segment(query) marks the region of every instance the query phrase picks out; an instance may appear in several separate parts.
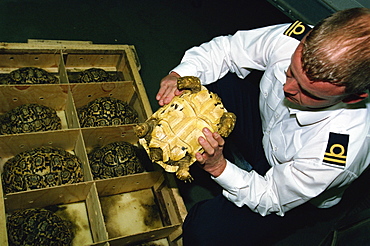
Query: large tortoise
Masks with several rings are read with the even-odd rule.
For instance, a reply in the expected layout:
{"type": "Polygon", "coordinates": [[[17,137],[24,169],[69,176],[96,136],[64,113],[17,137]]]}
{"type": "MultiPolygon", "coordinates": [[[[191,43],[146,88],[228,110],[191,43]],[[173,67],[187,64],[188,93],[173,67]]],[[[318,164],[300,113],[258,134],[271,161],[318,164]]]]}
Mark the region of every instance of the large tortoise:
{"type": "Polygon", "coordinates": [[[110,82],[117,81],[118,79],[118,77],[114,75],[109,73],[103,69],[99,68],[89,68],[91,69],[87,69],[79,73],[76,83],[84,83],[103,82],[110,82]]]}
{"type": "Polygon", "coordinates": [[[88,155],[89,160],[92,173],[95,179],[103,179],[116,177],[138,173],[143,172],[144,169],[137,155],[135,146],[130,143],[123,141],[109,143],[101,147],[98,147],[91,151],[88,155]]]}
{"type": "Polygon", "coordinates": [[[50,210],[39,208],[32,208],[30,209],[25,209],[16,211],[7,217],[7,225],[8,237],[11,245],[20,245],[24,246],[29,245],[43,245],[70,246],[73,239],[73,233],[70,222],[64,220],[50,210]]]}
{"type": "Polygon", "coordinates": [[[2,77],[2,83],[7,84],[54,84],[59,83],[59,79],[54,75],[41,68],[33,67],[24,67],[14,70],[7,75],[2,77]]]}
{"type": "Polygon", "coordinates": [[[211,92],[201,85],[200,80],[196,77],[190,76],[182,77],[177,80],[177,86],[179,90],[184,90],[180,96],[175,96],[171,102],[158,109],[146,122],[139,124],[135,127],[135,132],[139,139],[140,143],[146,150],[151,160],[160,165],[168,172],[175,172],[178,179],[186,181],[192,181],[193,179],[189,172],[189,166],[196,162],[195,153],[204,151],[198,141],[199,136],[203,136],[202,129],[206,127],[213,132],[218,132],[222,137],[227,137],[234,128],[236,117],[233,113],[227,112],[217,94],[211,92]]]}
{"type": "Polygon", "coordinates": [[[0,134],[13,134],[34,132],[54,130],[58,130],[62,128],[61,120],[58,116],[55,110],[47,106],[38,104],[23,104],[5,113],[0,119],[1,126],[0,127],[0,134]]]}
{"type": "Polygon", "coordinates": [[[10,159],[4,164],[2,176],[4,193],[9,193],[29,190],[55,186],[65,184],[77,183],[83,181],[82,164],[81,160],[77,156],[70,153],[61,148],[49,146],[43,146],[22,152],[10,159]]]}
{"type": "Polygon", "coordinates": [[[107,126],[128,124],[137,123],[138,121],[138,113],[129,105],[125,102],[116,98],[112,97],[102,97],[96,99],[81,107],[77,109],[77,111],[81,127],[92,127],[107,126]]]}

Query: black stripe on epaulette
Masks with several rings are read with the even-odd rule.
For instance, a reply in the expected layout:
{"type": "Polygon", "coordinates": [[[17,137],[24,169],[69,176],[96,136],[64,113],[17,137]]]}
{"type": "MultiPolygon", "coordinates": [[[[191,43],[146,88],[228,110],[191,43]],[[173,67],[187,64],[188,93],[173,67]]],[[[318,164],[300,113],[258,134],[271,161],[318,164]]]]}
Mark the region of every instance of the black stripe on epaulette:
{"type": "Polygon", "coordinates": [[[343,168],[346,166],[347,152],[349,139],[349,135],[330,132],[327,147],[324,155],[323,162],[325,164],[336,167],[343,168]]]}
{"type": "Polygon", "coordinates": [[[286,35],[290,37],[292,37],[300,41],[303,39],[303,38],[312,28],[306,24],[302,23],[302,22],[297,20],[284,31],[284,35],[286,35]]]}

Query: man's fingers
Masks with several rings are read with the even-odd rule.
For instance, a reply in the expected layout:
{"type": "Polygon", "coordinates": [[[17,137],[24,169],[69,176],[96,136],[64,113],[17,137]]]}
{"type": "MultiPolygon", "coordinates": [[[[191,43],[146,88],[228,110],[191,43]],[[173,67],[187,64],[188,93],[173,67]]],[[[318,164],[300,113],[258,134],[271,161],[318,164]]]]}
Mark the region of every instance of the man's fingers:
{"type": "Polygon", "coordinates": [[[156,96],[156,100],[158,100],[159,105],[163,106],[164,104],[168,104],[173,98],[174,97],[177,90],[177,79],[179,76],[172,73],[168,75],[161,80],[160,87],[156,96]]]}
{"type": "Polygon", "coordinates": [[[196,159],[202,166],[205,162],[205,159],[203,158],[202,154],[198,152],[198,153],[195,154],[196,159]]]}
{"type": "Polygon", "coordinates": [[[218,147],[222,147],[223,149],[225,142],[225,141],[221,135],[219,133],[215,132],[213,134],[213,138],[217,141],[218,145],[218,147]]]}
{"type": "Polygon", "coordinates": [[[217,133],[212,133],[208,128],[204,128],[203,131],[204,136],[205,134],[206,139],[211,147],[214,148],[220,147],[218,146],[221,145],[223,146],[224,142],[222,137],[217,133]]]}

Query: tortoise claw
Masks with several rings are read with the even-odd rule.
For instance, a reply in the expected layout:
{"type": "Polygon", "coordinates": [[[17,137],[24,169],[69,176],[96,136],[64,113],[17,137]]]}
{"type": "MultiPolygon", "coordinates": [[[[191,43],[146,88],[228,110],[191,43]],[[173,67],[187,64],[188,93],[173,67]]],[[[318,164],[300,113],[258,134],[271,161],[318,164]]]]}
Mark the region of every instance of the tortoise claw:
{"type": "Polygon", "coordinates": [[[180,180],[184,181],[185,182],[189,182],[189,183],[193,181],[194,179],[190,174],[188,171],[180,170],[176,173],[176,177],[180,180]]]}

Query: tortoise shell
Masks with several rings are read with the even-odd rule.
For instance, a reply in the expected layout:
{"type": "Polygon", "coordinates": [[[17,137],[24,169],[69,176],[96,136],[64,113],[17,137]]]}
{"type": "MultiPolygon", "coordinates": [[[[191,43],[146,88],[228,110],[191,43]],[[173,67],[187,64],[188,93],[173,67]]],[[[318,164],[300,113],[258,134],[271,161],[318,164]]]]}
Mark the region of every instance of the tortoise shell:
{"type": "Polygon", "coordinates": [[[91,68],[86,70],[85,70],[80,73],[79,72],[78,78],[76,82],[79,83],[84,83],[103,82],[109,82],[116,81],[119,79],[114,76],[110,74],[106,71],[104,69],[98,68],[91,68]]]}
{"type": "Polygon", "coordinates": [[[202,132],[203,128],[207,127],[213,132],[217,131],[221,136],[226,137],[230,134],[234,127],[236,118],[234,114],[226,111],[219,97],[202,86],[199,79],[191,76],[178,78],[177,85],[178,89],[183,90],[182,94],[174,97],[170,103],[158,109],[146,122],[139,124],[135,127],[135,133],[139,137],[140,144],[144,147],[148,154],[150,159],[160,165],[168,172],[176,172],[176,177],[187,182],[193,179],[189,172],[189,166],[196,162],[195,153],[204,151],[198,141],[199,136],[204,136],[202,132]]]}
{"type": "Polygon", "coordinates": [[[61,120],[58,116],[55,110],[49,107],[43,105],[35,104],[24,104],[13,109],[7,112],[1,117],[1,123],[0,134],[13,134],[34,132],[54,130],[58,130],[61,129],[61,120]]]}
{"type": "Polygon", "coordinates": [[[80,182],[83,182],[82,164],[81,160],[76,156],[60,148],[49,146],[42,146],[31,150],[20,153],[10,159],[4,164],[2,176],[3,180],[3,188],[5,193],[9,193],[49,187],[80,182]]]}
{"type": "Polygon", "coordinates": [[[58,78],[45,70],[40,68],[34,67],[23,67],[18,69],[11,72],[10,72],[9,76],[6,77],[7,83],[8,84],[55,84],[59,82],[58,78]]]}
{"type": "Polygon", "coordinates": [[[121,100],[111,97],[101,97],[93,101],[82,107],[77,109],[78,116],[80,121],[80,127],[93,127],[104,126],[119,125],[137,123],[138,121],[138,113],[129,105],[125,102],[121,100]]]}
{"type": "Polygon", "coordinates": [[[90,152],[88,156],[92,173],[95,179],[103,179],[133,174],[143,172],[144,169],[137,155],[135,146],[127,142],[122,141],[118,142],[114,142],[95,149],[90,152]]]}
{"type": "Polygon", "coordinates": [[[73,233],[69,225],[70,223],[62,219],[54,213],[48,210],[41,208],[33,208],[29,209],[19,210],[11,214],[7,219],[7,228],[9,241],[14,245],[47,245],[64,246],[71,245],[73,238],[73,233]]]}

